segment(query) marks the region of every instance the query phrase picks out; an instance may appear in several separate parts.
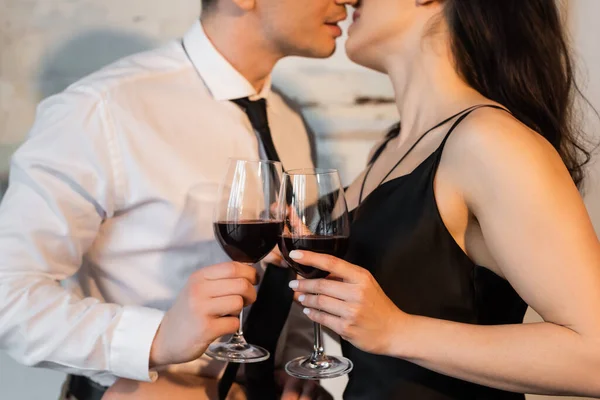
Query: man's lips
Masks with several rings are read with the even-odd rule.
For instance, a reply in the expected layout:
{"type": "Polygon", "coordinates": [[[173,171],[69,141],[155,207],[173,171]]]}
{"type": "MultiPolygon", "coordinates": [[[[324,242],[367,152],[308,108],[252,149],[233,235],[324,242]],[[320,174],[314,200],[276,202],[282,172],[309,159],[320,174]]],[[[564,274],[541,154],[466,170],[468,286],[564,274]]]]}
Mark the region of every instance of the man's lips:
{"type": "Polygon", "coordinates": [[[346,11],[342,14],[340,14],[336,16],[332,16],[332,18],[324,23],[329,28],[332,33],[333,37],[338,37],[342,36],[342,30],[340,26],[339,25],[340,22],[344,21],[347,17],[346,11]]]}
{"type": "Polygon", "coordinates": [[[343,32],[342,31],[341,27],[336,23],[326,23],[325,25],[329,28],[334,36],[337,37],[341,36],[343,32]]]}

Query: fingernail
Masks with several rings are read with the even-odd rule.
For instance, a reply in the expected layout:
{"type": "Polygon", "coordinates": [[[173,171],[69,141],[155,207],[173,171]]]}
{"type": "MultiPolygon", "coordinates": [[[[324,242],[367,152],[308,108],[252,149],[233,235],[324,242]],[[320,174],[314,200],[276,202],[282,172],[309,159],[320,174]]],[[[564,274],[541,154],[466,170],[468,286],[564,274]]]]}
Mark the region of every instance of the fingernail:
{"type": "Polygon", "coordinates": [[[306,295],[303,294],[299,296],[298,299],[299,302],[303,302],[305,299],[306,295]]]}
{"type": "Polygon", "coordinates": [[[303,312],[305,315],[309,315],[310,314],[310,310],[309,308],[305,308],[304,307],[303,312]]]}
{"type": "Polygon", "coordinates": [[[289,282],[289,287],[293,289],[294,289],[298,288],[299,284],[299,281],[298,280],[294,280],[289,282]]]}
{"type": "Polygon", "coordinates": [[[289,256],[291,259],[298,260],[303,258],[303,253],[300,251],[294,250],[289,253],[289,256]]]}

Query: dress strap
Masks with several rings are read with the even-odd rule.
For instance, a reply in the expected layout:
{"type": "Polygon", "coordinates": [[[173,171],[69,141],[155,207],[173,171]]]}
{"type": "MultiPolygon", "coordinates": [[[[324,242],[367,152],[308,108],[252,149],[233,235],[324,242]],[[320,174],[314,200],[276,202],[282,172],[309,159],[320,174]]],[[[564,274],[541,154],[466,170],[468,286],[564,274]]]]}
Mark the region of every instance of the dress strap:
{"type": "MultiPolygon", "coordinates": [[[[433,127],[429,129],[423,134],[419,138],[390,170],[384,177],[377,186],[379,186],[386,181],[386,180],[400,164],[424,138],[431,132],[444,125],[457,117],[461,116],[451,128],[449,132],[444,139],[444,144],[449,135],[458,125],[464,118],[477,109],[484,107],[489,107],[502,109],[508,112],[508,110],[494,105],[484,104],[479,104],[465,109],[447,118],[433,127]]],[[[383,152],[390,140],[396,137],[400,134],[400,126],[398,123],[398,132],[392,129],[388,134],[386,140],[374,154],[364,177],[361,187],[359,198],[359,204],[362,203],[366,182],[376,161],[383,152]]]]}
{"type": "Polygon", "coordinates": [[[456,120],[447,133],[439,147],[437,151],[440,151],[445,145],[449,137],[453,132],[470,114],[478,109],[483,108],[491,108],[504,111],[512,115],[512,113],[507,109],[503,107],[494,105],[488,105],[479,105],[467,111],[456,120]]]}

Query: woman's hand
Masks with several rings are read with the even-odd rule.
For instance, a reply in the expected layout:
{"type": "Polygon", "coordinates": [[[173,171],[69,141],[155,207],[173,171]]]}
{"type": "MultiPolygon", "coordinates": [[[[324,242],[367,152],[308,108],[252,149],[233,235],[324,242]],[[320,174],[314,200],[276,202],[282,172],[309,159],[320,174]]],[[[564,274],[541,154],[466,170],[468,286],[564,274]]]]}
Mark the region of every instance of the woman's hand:
{"type": "Polygon", "coordinates": [[[339,259],[332,256],[304,251],[294,251],[289,254],[296,262],[330,272],[328,279],[309,279],[292,281],[289,286],[296,292],[296,298],[305,308],[304,312],[312,320],[329,328],[361,350],[376,354],[388,354],[392,340],[399,340],[398,335],[409,322],[410,316],[402,311],[388,298],[372,275],[367,270],[339,259]]]}

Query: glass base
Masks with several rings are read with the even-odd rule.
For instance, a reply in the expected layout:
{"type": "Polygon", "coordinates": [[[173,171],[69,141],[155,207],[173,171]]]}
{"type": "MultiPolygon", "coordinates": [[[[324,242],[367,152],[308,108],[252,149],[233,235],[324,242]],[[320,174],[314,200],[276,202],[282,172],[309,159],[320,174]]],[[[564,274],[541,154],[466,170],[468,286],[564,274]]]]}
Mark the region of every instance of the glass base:
{"type": "Polygon", "coordinates": [[[323,355],[318,361],[315,361],[312,356],[296,358],[286,364],[285,369],[288,374],[299,379],[314,380],[329,379],[339,377],[348,374],[353,368],[353,363],[348,359],[343,357],[327,356],[323,355]]]}
{"type": "Polygon", "coordinates": [[[234,343],[230,342],[228,343],[222,343],[212,344],[207,350],[205,354],[217,360],[221,361],[237,363],[254,363],[267,360],[270,356],[269,352],[265,349],[259,346],[252,345],[245,343],[234,343]]]}

